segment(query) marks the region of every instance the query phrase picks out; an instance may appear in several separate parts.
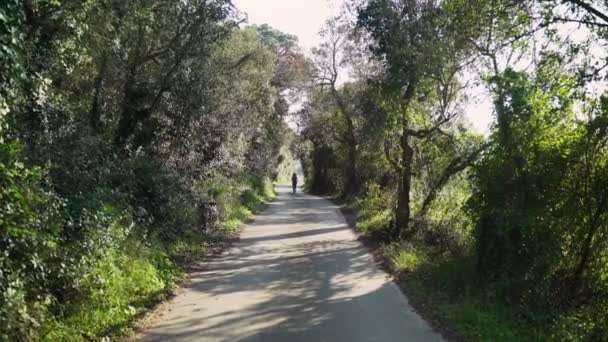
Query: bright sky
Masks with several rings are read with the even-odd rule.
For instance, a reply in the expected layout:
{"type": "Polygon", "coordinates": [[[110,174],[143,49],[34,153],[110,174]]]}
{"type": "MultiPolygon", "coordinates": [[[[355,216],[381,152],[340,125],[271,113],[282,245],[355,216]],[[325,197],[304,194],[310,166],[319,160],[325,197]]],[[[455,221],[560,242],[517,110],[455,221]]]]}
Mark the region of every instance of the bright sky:
{"type": "Polygon", "coordinates": [[[307,50],[317,45],[320,41],[318,33],[327,19],[337,14],[339,10],[340,1],[320,0],[232,0],[236,7],[247,14],[250,24],[267,24],[284,32],[292,34],[297,36],[302,46],[307,50]]]}
{"type": "MultiPolygon", "coordinates": [[[[320,0],[232,0],[238,9],[247,14],[249,24],[267,24],[274,28],[297,36],[301,44],[307,51],[320,43],[319,32],[327,19],[339,13],[341,1],[320,0]]],[[[487,134],[492,120],[491,114],[492,108],[491,101],[483,88],[471,90],[476,100],[471,100],[465,109],[465,115],[475,131],[479,133],[487,134]]]]}

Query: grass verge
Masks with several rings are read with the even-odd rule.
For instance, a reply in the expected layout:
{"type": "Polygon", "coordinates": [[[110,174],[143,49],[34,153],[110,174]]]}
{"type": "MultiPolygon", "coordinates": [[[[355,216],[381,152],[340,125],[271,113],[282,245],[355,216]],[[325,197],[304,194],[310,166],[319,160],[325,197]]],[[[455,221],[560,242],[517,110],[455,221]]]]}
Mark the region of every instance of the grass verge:
{"type": "Polygon", "coordinates": [[[231,182],[214,182],[219,210],[219,226],[211,231],[188,230],[178,239],[169,243],[154,239],[150,242],[129,238],[114,247],[106,249],[99,255],[95,256],[85,270],[84,274],[78,276],[80,293],[68,296],[80,298],[69,303],[54,306],[60,311],[50,313],[39,335],[41,341],[73,341],[117,339],[134,335],[134,328],[141,328],[148,312],[174,295],[177,288],[187,280],[189,272],[195,270],[197,264],[219,253],[237,239],[243,223],[250,219],[253,214],[263,209],[267,203],[274,199],[274,190],[269,180],[259,180],[253,178],[231,182]]]}
{"type": "Polygon", "coordinates": [[[475,272],[474,258],[470,255],[456,257],[440,253],[422,242],[385,244],[380,242],[378,233],[388,221],[384,213],[356,212],[357,205],[349,205],[338,200],[343,214],[349,223],[360,235],[360,239],[370,250],[382,268],[393,276],[396,282],[418,313],[449,341],[608,341],[608,336],[604,336],[601,332],[594,334],[590,322],[590,313],[579,312],[571,313],[545,308],[532,308],[510,303],[504,296],[505,290],[503,285],[498,283],[481,283],[475,272]]]}

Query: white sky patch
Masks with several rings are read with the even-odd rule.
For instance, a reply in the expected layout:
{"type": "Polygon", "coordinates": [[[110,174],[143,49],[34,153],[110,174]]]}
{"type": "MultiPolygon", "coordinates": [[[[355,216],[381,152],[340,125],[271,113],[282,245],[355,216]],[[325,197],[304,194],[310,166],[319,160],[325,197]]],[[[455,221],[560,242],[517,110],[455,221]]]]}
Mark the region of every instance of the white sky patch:
{"type": "Polygon", "coordinates": [[[327,19],[338,14],[341,2],[340,1],[318,0],[234,0],[233,2],[238,9],[247,14],[249,24],[268,24],[274,28],[287,33],[298,36],[301,46],[307,51],[320,43],[319,32],[327,19]]]}
{"type": "Polygon", "coordinates": [[[493,119],[492,115],[494,107],[492,97],[485,85],[476,85],[465,91],[469,98],[465,103],[464,108],[464,116],[471,126],[471,128],[474,132],[488,136],[493,119]]]}

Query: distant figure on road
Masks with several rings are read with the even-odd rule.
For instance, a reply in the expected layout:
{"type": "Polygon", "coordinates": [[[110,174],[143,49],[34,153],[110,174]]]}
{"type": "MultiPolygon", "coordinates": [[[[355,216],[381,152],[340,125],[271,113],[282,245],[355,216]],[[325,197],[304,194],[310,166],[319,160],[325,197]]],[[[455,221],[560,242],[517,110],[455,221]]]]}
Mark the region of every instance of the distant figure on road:
{"type": "Polygon", "coordinates": [[[298,179],[296,173],[293,173],[292,176],[292,184],[293,192],[295,195],[297,186],[298,179]]]}

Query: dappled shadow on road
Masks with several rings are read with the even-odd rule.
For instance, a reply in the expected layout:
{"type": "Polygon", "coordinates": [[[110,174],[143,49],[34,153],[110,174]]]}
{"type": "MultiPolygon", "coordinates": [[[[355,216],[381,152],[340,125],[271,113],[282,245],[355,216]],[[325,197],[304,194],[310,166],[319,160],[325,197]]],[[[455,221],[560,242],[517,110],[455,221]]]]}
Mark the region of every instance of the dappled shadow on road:
{"type": "Polygon", "coordinates": [[[173,325],[171,331],[159,332],[149,335],[147,341],[239,341],[243,342],[314,341],[348,342],[353,341],[424,341],[424,339],[409,338],[405,333],[398,337],[393,332],[407,330],[407,313],[392,310],[391,303],[386,302],[386,298],[394,298],[394,289],[387,283],[374,290],[358,296],[337,298],[312,296],[297,299],[295,295],[282,294],[274,296],[270,299],[248,307],[243,310],[232,310],[228,308],[217,316],[192,317],[181,319],[173,325]],[[363,313],[369,308],[375,308],[384,303],[388,310],[368,315],[363,313]],[[400,327],[390,325],[396,320],[384,319],[392,315],[403,317],[405,323],[400,327]]]}
{"type": "Polygon", "coordinates": [[[343,224],[338,226],[315,229],[303,231],[299,231],[290,233],[278,234],[270,236],[250,237],[241,239],[241,242],[244,243],[267,242],[275,240],[282,240],[303,237],[309,237],[315,235],[324,234],[342,231],[345,229],[343,224]]]}
{"type": "Polygon", "coordinates": [[[398,290],[383,273],[373,266],[374,260],[357,241],[331,202],[302,194],[290,194],[280,190],[278,201],[249,225],[241,241],[226,254],[210,262],[204,271],[194,274],[187,299],[176,301],[173,311],[177,312],[147,334],[145,341],[394,341],[396,331],[403,331],[408,324],[420,324],[414,314],[406,310],[404,302],[395,303],[395,298],[401,298],[398,290]]]}
{"type": "MultiPolygon", "coordinates": [[[[231,306],[210,309],[190,302],[192,317],[186,315],[166,322],[158,328],[156,333],[149,335],[148,341],[186,340],[215,341],[355,341],[363,334],[369,337],[368,341],[391,341],[383,330],[361,331],[360,327],[369,326],[369,322],[360,322],[362,312],[382,304],[388,298],[393,298],[385,292],[396,291],[378,271],[369,267],[371,260],[365,251],[355,243],[330,241],[303,244],[291,247],[289,251],[277,251],[270,248],[261,250],[241,248],[238,253],[212,263],[207,271],[201,273],[193,280],[192,289],[210,297],[224,296],[244,298],[231,306]],[[371,278],[373,283],[370,288],[356,289],[353,284],[369,282],[371,278]],[[341,339],[334,338],[339,331],[341,339]],[[193,315],[202,311],[203,315],[193,315]]],[[[379,312],[376,319],[381,320],[385,313],[379,312]]],[[[392,314],[403,316],[404,312],[396,312],[392,314]]]]}
{"type": "Polygon", "coordinates": [[[325,199],[304,194],[293,194],[279,191],[277,197],[274,202],[270,203],[268,209],[261,214],[256,216],[255,221],[249,225],[252,228],[269,225],[277,225],[279,226],[292,225],[296,226],[291,228],[296,228],[302,225],[319,224],[326,225],[342,225],[345,230],[349,229],[339,213],[339,207],[325,199]]]}
{"type": "Polygon", "coordinates": [[[208,269],[196,277],[192,287],[197,290],[212,294],[243,292],[276,288],[291,291],[299,291],[301,295],[313,290],[340,291],[339,284],[330,284],[334,275],[364,277],[369,275],[370,270],[368,266],[369,258],[361,248],[353,243],[323,242],[314,242],[289,247],[289,252],[278,247],[258,248],[241,248],[238,253],[218,260],[210,264],[208,269]]]}

